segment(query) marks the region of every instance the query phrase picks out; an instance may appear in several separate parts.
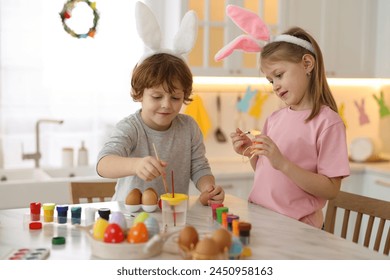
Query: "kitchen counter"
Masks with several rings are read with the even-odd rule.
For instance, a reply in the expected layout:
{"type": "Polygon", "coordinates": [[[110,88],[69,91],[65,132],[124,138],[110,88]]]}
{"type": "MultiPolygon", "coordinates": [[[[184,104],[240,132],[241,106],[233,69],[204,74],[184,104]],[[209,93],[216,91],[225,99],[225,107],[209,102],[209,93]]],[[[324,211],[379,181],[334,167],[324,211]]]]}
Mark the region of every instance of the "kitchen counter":
{"type": "MultiPolygon", "coordinates": [[[[227,194],[224,204],[229,208],[229,212],[240,216],[240,220],[250,222],[252,226],[250,237],[250,247],[253,255],[247,259],[273,259],[277,260],[292,259],[376,259],[390,259],[389,257],[328,233],[256,205],[250,204],[246,201],[227,194]]],[[[31,248],[43,247],[51,250],[49,259],[97,259],[91,252],[91,241],[86,230],[70,224],[62,225],[54,223],[45,223],[42,230],[29,231],[26,219],[29,209],[10,209],[8,210],[0,210],[0,255],[3,259],[11,250],[24,247],[31,248]],[[51,245],[52,236],[64,236],[67,244],[55,247],[51,245]]],[[[188,211],[187,224],[194,226],[199,232],[209,233],[220,226],[212,220],[210,207],[201,205],[195,196],[191,196],[188,211]]],[[[167,241],[161,253],[152,259],[181,259],[174,238],[167,241]]],[[[124,211],[124,206],[119,202],[105,202],[103,203],[81,204],[82,208],[91,207],[107,207],[114,211],[124,211]]],[[[161,221],[161,211],[150,213],[159,221],[161,221]]],[[[131,217],[127,224],[132,224],[131,217]]]]}

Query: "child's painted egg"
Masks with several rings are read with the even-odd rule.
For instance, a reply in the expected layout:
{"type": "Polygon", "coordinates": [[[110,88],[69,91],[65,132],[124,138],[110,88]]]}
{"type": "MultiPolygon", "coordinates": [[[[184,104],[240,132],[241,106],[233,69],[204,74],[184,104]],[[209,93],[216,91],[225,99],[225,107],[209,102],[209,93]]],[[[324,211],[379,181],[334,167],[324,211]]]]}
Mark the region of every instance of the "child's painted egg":
{"type": "Polygon", "coordinates": [[[146,227],[144,223],[140,222],[131,227],[130,229],[127,236],[127,241],[130,243],[143,243],[148,241],[148,232],[146,227]]]}
{"type": "Polygon", "coordinates": [[[93,235],[94,239],[98,240],[103,241],[105,231],[109,224],[110,223],[106,220],[102,218],[98,218],[95,223],[93,227],[93,235]]]}
{"type": "Polygon", "coordinates": [[[231,246],[229,250],[229,259],[238,259],[240,256],[243,250],[243,246],[242,243],[239,238],[233,236],[231,246]]]}
{"type": "Polygon", "coordinates": [[[145,225],[148,231],[148,234],[149,238],[153,237],[155,235],[160,233],[160,228],[157,219],[151,216],[149,216],[144,222],[145,225]]]}
{"type": "Polygon", "coordinates": [[[149,214],[146,212],[142,212],[138,214],[135,218],[133,222],[133,225],[135,225],[140,222],[144,223],[143,222],[149,217],[149,214]]]}
{"type": "Polygon", "coordinates": [[[104,237],[103,241],[107,243],[121,243],[123,240],[124,242],[124,236],[123,232],[121,228],[118,224],[114,223],[107,225],[104,235],[104,237]]]}
{"type": "Polygon", "coordinates": [[[109,222],[112,223],[118,224],[121,227],[122,231],[126,231],[128,227],[127,228],[127,223],[124,214],[121,212],[117,211],[110,214],[109,222]]]}

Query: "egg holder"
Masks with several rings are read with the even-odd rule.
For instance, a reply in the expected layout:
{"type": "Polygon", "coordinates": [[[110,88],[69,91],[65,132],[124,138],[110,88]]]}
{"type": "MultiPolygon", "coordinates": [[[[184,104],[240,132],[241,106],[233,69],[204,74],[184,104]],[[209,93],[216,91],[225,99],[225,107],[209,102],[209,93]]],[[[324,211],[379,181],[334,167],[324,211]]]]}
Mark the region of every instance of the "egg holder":
{"type": "Polygon", "coordinates": [[[149,205],[143,204],[133,205],[125,204],[125,210],[131,213],[135,213],[142,210],[149,213],[154,212],[159,208],[158,205],[159,204],[149,205]]]}

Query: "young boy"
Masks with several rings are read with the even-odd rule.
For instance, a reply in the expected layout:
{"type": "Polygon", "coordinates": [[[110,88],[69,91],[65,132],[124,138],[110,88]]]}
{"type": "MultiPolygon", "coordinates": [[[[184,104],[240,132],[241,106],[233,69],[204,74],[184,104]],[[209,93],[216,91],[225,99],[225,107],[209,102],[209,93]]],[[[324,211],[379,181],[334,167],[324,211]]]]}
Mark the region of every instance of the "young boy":
{"type": "Polygon", "coordinates": [[[201,193],[200,200],[203,205],[207,205],[211,203],[222,203],[224,199],[224,191],[220,186],[216,186],[205,152],[202,133],[196,122],[189,116],[179,113],[183,105],[191,101],[192,85],[193,81],[191,71],[182,58],[166,53],[156,53],[146,58],[134,69],[131,82],[132,88],[131,96],[135,102],[141,102],[142,108],[135,113],[125,118],[118,123],[111,137],[105,144],[98,156],[97,171],[100,176],[110,178],[118,178],[114,200],[124,201],[127,195],[132,189],[137,188],[142,192],[149,187],[153,187],[159,195],[165,193],[162,176],[165,177],[171,192],[171,174],[173,170],[175,192],[188,194],[190,180],[192,180],[201,193]],[[155,146],[158,156],[154,153],[155,146]]]}

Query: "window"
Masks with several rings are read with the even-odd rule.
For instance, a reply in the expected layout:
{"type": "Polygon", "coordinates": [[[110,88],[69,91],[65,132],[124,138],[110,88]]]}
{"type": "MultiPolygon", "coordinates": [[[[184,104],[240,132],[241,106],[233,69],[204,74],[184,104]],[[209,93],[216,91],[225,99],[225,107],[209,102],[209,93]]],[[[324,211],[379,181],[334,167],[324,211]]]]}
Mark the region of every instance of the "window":
{"type": "Polygon", "coordinates": [[[2,157],[6,168],[32,167],[35,163],[31,160],[22,160],[22,144],[26,153],[35,152],[35,124],[38,119],[60,119],[65,121],[62,125],[42,124],[40,141],[41,155],[41,166],[55,166],[61,164],[61,152],[63,147],[72,147],[76,151],[83,140],[90,152],[90,163],[93,164],[97,154],[114,124],[124,117],[134,112],[139,108],[139,104],[133,102],[130,96],[130,81],[132,69],[143,52],[143,45],[135,30],[134,7],[135,1],[122,1],[102,0],[96,1],[96,8],[100,15],[95,38],[77,39],[65,32],[59,14],[66,0],[45,0],[0,0],[0,145],[2,141],[2,157]]]}

